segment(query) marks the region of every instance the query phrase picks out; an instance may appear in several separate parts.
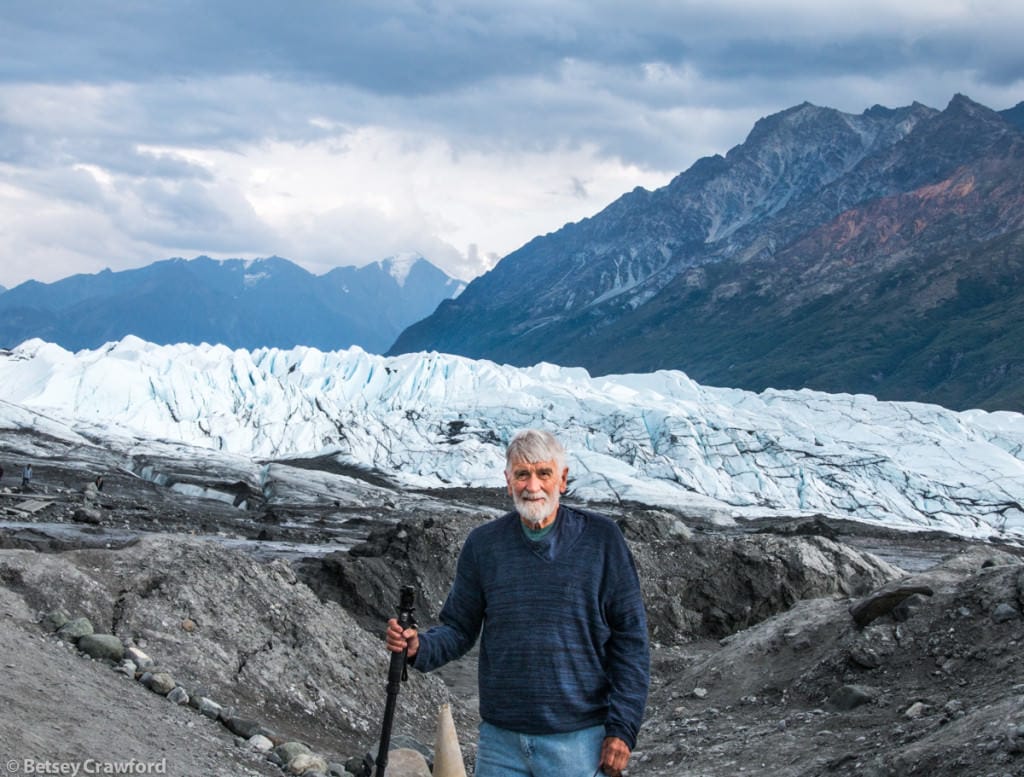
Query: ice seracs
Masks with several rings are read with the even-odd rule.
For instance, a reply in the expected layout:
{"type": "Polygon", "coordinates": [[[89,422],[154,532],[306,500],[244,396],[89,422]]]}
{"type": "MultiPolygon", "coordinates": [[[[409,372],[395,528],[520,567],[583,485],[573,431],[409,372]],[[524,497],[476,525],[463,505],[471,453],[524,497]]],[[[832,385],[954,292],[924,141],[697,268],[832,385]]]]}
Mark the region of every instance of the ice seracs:
{"type": "MultiPolygon", "coordinates": [[[[501,487],[504,445],[514,430],[537,425],[558,431],[570,453],[570,490],[577,498],[598,501],[626,500],[689,510],[723,521],[761,515],[822,513],[881,523],[905,529],[937,529],[970,537],[1024,538],[1024,416],[1016,413],[954,412],[929,404],[882,402],[865,395],[831,395],[804,390],[752,392],[700,386],[677,370],[593,378],[585,370],[544,364],[522,369],[436,353],[381,357],[356,348],[326,353],[312,348],[233,350],[220,346],[159,346],[130,337],[102,348],[74,353],[36,339],[0,356],[0,398],[96,433],[97,428],[262,459],[333,453],[350,463],[375,468],[412,487],[460,485],[501,487]]],[[[13,423],[11,405],[1,405],[0,422],[13,423]]]]}

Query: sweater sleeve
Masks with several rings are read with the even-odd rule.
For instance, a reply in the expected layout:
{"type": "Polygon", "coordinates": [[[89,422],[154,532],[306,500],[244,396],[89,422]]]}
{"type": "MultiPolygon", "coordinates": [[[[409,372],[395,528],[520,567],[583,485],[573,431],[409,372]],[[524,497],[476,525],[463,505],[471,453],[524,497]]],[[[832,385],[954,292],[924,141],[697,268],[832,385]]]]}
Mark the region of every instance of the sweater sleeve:
{"type": "Polygon", "coordinates": [[[639,580],[634,560],[624,539],[619,535],[621,546],[614,572],[611,576],[611,594],[606,607],[611,634],[607,643],[608,676],[611,684],[608,716],[606,722],[606,734],[620,738],[628,744],[631,749],[635,747],[646,704],[650,681],[650,661],[646,618],[639,580]]]}
{"type": "Polygon", "coordinates": [[[440,623],[419,635],[419,649],[411,664],[418,670],[428,672],[462,656],[472,648],[478,638],[483,620],[484,600],[477,563],[475,559],[473,536],[471,532],[460,553],[452,587],[439,615],[440,623]]]}

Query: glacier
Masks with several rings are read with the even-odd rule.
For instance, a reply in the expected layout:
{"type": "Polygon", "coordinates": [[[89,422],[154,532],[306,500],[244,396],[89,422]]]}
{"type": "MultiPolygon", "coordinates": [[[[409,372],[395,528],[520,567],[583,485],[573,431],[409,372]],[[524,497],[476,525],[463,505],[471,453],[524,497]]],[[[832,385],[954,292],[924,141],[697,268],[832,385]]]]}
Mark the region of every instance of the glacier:
{"type": "Polygon", "coordinates": [[[878,401],[873,396],[773,390],[758,393],[699,385],[679,371],[592,377],[584,370],[543,363],[523,369],[439,353],[376,356],[357,348],[326,353],[313,348],[238,350],[216,345],[156,345],[131,337],[74,353],[38,339],[0,353],[0,430],[25,430],[123,446],[128,439],[134,450],[179,446],[201,458],[202,452],[251,461],[255,467],[286,458],[330,455],[349,465],[377,470],[406,488],[427,489],[449,486],[503,487],[504,445],[517,429],[539,426],[557,433],[569,452],[570,498],[593,503],[641,504],[675,510],[723,524],[774,516],[822,515],[877,523],[908,531],[944,531],[967,537],[1013,541],[1024,539],[1024,415],[1010,412],[956,411],[919,403],[878,401]]]}

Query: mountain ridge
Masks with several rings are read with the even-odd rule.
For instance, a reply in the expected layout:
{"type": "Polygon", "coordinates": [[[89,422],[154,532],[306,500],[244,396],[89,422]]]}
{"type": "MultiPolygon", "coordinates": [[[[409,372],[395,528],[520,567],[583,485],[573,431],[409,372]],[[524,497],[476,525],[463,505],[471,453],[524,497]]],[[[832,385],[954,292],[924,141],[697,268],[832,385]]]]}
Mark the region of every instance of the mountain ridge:
{"type": "Polygon", "coordinates": [[[405,326],[431,312],[440,300],[459,292],[462,285],[417,255],[388,258],[361,268],[344,267],[316,276],[288,260],[276,256],[253,260],[234,259],[216,260],[203,256],[191,260],[171,258],[132,270],[75,275],[49,285],[31,280],[0,295],[0,340],[8,347],[36,336],[72,349],[96,347],[130,334],[155,343],[209,342],[244,348],[305,345],[329,350],[357,345],[375,353],[384,350],[405,326]]]}
{"type": "Polygon", "coordinates": [[[804,103],[757,122],[745,142],[724,155],[704,158],[657,192],[634,190],[597,215],[528,243],[431,315],[407,329],[387,353],[432,349],[523,365],[548,361],[606,374],[678,368],[702,383],[757,390],[771,387],[873,393],[885,398],[949,403],[954,408],[1020,409],[1024,404],[1024,358],[1015,284],[1020,272],[1015,253],[1000,248],[1021,225],[1021,202],[1016,180],[1024,137],[1014,121],[958,94],[942,112],[919,104],[893,109],[875,106],[856,116],[804,103]],[[898,293],[900,276],[923,264],[939,265],[967,251],[973,258],[945,281],[964,280],[964,296],[954,293],[949,322],[960,326],[965,340],[951,350],[933,337],[916,339],[916,352],[904,347],[920,327],[937,308],[918,309],[887,332],[888,344],[876,342],[871,318],[850,317],[844,347],[825,351],[814,344],[814,333],[844,327],[842,307],[829,300],[869,278],[888,291],[886,301],[897,309],[909,303],[898,293]],[[826,249],[853,225],[860,225],[860,262],[847,269],[826,249]],[[866,373],[828,377],[831,366],[855,359],[863,342],[875,342],[866,373]],[[1005,348],[993,351],[976,317],[994,317],[1020,336],[1001,337],[1005,348]],[[886,229],[863,232],[865,219],[901,224],[901,250],[895,254],[886,229]],[[954,197],[957,176],[967,169],[986,197],[954,197]],[[929,221],[918,234],[895,209],[921,210],[928,198],[929,221]],[[952,372],[939,382],[921,375],[920,363],[944,363],[952,372]],[[971,284],[988,287],[988,310],[969,305],[971,284]],[[792,347],[751,350],[749,343],[771,341],[773,333],[792,347]],[[803,306],[797,319],[783,303],[800,298],[803,306]],[[968,362],[989,377],[980,383],[965,369],[968,362]],[[529,274],[534,284],[512,283],[529,274]],[[807,354],[818,353],[825,361],[814,363],[807,354]],[[796,321],[809,331],[798,336],[796,321]],[[809,268],[822,261],[817,277],[809,268]]]}

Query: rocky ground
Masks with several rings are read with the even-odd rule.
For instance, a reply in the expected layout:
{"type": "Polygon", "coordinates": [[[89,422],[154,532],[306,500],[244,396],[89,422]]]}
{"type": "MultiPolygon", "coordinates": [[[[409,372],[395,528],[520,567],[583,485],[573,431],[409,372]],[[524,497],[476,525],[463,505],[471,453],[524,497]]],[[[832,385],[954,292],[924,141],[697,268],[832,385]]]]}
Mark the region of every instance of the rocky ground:
{"type": "MultiPolygon", "coordinates": [[[[401,584],[417,586],[419,622],[429,625],[443,601],[460,541],[473,526],[505,508],[505,495],[495,491],[395,494],[386,503],[266,504],[238,485],[245,507],[154,484],[122,472],[106,471],[102,493],[85,489],[96,470],[66,457],[36,459],[33,494],[17,493],[10,471],[0,489],[0,748],[0,768],[11,774],[42,770],[40,764],[162,764],[171,775],[281,775],[280,758],[253,749],[251,734],[263,734],[271,746],[300,741],[325,761],[308,773],[358,773],[361,755],[376,752],[388,661],[380,640],[381,624],[394,610],[401,584]],[[167,674],[190,700],[149,689],[116,660],[91,658],[53,632],[58,611],[151,657],[150,677],[167,674]]],[[[1024,619],[1024,571],[1020,548],[964,541],[944,535],[907,535],[816,517],[725,527],[639,505],[603,506],[618,520],[635,555],[645,590],[652,634],[653,688],[631,775],[951,775],[1024,775],[1024,619]]],[[[476,719],[473,655],[433,676],[413,673],[401,692],[394,733],[399,744],[432,743],[437,706],[450,701],[468,763],[472,766],[476,719]]],[[[386,480],[368,485],[386,491],[386,480]]]]}

